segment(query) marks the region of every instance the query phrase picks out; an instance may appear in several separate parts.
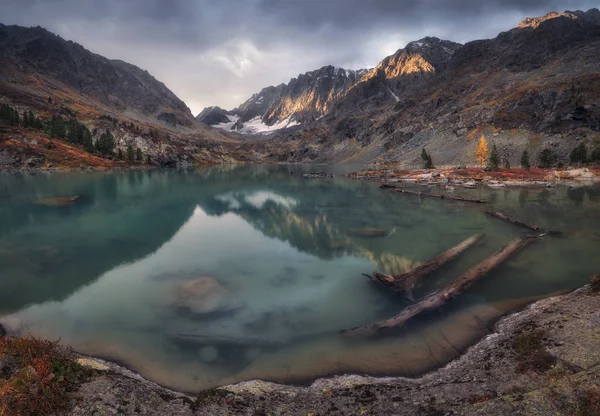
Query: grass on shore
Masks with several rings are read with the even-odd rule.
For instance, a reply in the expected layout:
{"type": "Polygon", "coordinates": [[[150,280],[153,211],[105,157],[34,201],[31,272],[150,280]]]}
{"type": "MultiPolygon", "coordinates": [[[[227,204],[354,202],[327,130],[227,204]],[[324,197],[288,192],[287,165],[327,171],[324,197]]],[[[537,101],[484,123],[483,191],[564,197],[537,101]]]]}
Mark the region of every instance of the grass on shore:
{"type": "Polygon", "coordinates": [[[0,337],[0,416],[58,415],[71,408],[73,403],[72,393],[77,385],[90,375],[90,371],[80,366],[76,361],[72,350],[61,346],[56,342],[42,340],[31,337],[22,338],[10,337],[0,337]]]}

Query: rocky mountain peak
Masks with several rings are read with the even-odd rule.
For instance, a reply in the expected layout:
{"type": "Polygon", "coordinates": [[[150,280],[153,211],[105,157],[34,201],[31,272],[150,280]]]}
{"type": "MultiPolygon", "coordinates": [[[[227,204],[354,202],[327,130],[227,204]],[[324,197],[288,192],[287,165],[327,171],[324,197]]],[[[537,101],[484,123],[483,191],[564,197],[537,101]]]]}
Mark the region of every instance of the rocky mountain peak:
{"type": "Polygon", "coordinates": [[[326,65],[316,70],[305,72],[292,79],[286,84],[268,87],[253,95],[237,108],[228,112],[205,109],[198,117],[203,116],[199,120],[213,126],[245,133],[262,133],[313,121],[324,115],[335,101],[342,96],[366,74],[369,70],[351,70],[331,65],[326,65]]]}
{"type": "Polygon", "coordinates": [[[600,10],[594,8],[587,11],[583,11],[579,10],[573,11],[568,10],[562,13],[559,13],[552,11],[543,16],[539,17],[527,18],[520,22],[520,23],[517,27],[518,29],[529,28],[537,29],[543,22],[562,17],[575,20],[576,19],[589,23],[600,25],[600,10]]]}
{"type": "Polygon", "coordinates": [[[211,106],[203,109],[196,117],[197,120],[205,124],[210,125],[214,125],[231,122],[228,116],[229,112],[217,106],[211,106]]]}

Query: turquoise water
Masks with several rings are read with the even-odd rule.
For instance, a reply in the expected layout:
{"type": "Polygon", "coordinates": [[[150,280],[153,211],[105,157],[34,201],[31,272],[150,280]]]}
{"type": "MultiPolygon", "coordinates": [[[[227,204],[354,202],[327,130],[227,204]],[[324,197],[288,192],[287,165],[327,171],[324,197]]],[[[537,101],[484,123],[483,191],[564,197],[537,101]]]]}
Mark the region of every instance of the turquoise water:
{"type": "Polygon", "coordinates": [[[400,195],[378,189],[378,185],[337,177],[333,180],[305,179],[301,173],[332,167],[284,166],[219,166],[189,171],[167,171],[95,173],[0,174],[0,322],[13,332],[58,339],[83,353],[119,361],[157,382],[176,389],[193,392],[220,385],[257,378],[300,384],[322,376],[348,372],[412,376],[445,363],[489,330],[488,324],[500,315],[536,297],[580,286],[599,270],[600,226],[600,187],[540,189],[456,190],[457,194],[490,199],[493,207],[522,220],[565,233],[563,238],[546,238],[530,246],[479,282],[453,304],[411,323],[403,330],[377,340],[345,340],[336,334],[343,329],[389,317],[405,308],[407,302],[374,286],[360,273],[402,273],[479,232],[485,237],[455,262],[427,278],[415,293],[418,298],[458,277],[460,273],[527,231],[482,214],[481,206],[400,195]],[[79,195],[73,204],[61,205],[43,199],[79,195]],[[385,230],[384,236],[365,236],[364,228],[385,230]]]}

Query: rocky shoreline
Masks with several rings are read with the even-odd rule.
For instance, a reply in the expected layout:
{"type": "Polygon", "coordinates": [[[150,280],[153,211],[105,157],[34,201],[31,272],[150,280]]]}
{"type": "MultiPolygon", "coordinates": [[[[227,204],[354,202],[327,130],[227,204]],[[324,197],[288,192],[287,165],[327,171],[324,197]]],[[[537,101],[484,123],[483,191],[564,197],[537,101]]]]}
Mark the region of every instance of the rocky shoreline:
{"type": "Polygon", "coordinates": [[[586,168],[588,167],[558,170],[550,169],[536,169],[526,170],[518,168],[514,169],[502,169],[491,173],[480,168],[453,168],[422,170],[409,170],[389,168],[373,169],[368,169],[350,173],[349,178],[364,180],[375,180],[385,183],[400,183],[429,186],[442,187],[452,190],[456,187],[461,188],[472,189],[481,186],[486,186],[490,188],[517,187],[550,187],[560,184],[571,186],[579,186],[592,184],[600,181],[600,169],[596,167],[586,168]]]}
{"type": "Polygon", "coordinates": [[[218,388],[193,396],[168,390],[116,364],[94,359],[78,360],[94,370],[94,376],[80,384],[76,390],[70,415],[118,414],[123,415],[335,415],[420,415],[471,414],[500,415],[532,414],[595,415],[600,411],[600,277],[596,276],[590,285],[570,293],[537,301],[521,311],[500,319],[493,328],[493,332],[446,366],[416,379],[367,377],[352,375],[321,379],[306,387],[282,385],[261,381],[251,381],[218,388]]]}

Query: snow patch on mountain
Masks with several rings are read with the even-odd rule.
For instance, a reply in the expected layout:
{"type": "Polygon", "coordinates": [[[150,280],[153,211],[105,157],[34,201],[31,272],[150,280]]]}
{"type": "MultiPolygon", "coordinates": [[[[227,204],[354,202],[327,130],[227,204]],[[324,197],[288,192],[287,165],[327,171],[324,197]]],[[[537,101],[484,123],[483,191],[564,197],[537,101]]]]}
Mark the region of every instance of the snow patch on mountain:
{"type": "Polygon", "coordinates": [[[233,131],[243,134],[261,134],[268,135],[278,130],[292,127],[300,125],[298,121],[293,121],[288,118],[281,121],[270,126],[264,123],[259,115],[244,123],[242,128],[238,128],[237,126],[240,116],[228,115],[230,121],[226,123],[215,124],[213,127],[224,130],[233,131]]]}

